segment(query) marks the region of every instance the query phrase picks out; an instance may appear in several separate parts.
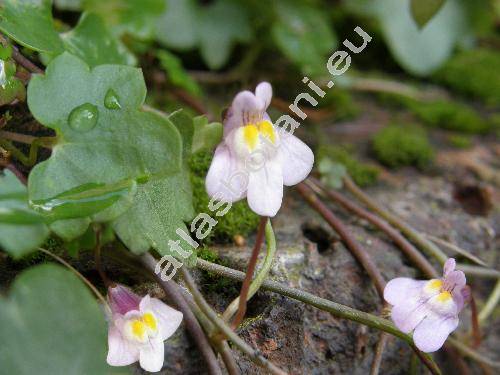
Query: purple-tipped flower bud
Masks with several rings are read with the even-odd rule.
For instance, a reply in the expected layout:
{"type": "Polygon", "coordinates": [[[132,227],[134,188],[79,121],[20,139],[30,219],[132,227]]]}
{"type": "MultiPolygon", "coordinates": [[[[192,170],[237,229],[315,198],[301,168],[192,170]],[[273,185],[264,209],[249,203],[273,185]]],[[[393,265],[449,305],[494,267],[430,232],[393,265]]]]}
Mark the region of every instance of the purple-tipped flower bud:
{"type": "Polygon", "coordinates": [[[130,311],[135,310],[139,310],[139,306],[141,299],[141,297],[134,293],[128,288],[120,284],[116,284],[115,286],[108,288],[108,300],[113,314],[117,313],[123,315],[130,311]]]}

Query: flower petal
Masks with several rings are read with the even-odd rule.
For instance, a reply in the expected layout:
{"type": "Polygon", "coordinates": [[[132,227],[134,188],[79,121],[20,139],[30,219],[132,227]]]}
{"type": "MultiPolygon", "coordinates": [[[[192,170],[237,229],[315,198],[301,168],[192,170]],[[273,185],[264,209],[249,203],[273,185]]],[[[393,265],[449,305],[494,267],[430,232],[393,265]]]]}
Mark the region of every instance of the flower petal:
{"type": "Polygon", "coordinates": [[[108,300],[113,314],[117,314],[116,313],[124,315],[129,311],[139,309],[139,304],[141,297],[136,294],[126,287],[119,284],[115,286],[108,288],[108,300]]]}
{"type": "Polygon", "coordinates": [[[224,122],[224,138],[233,130],[241,126],[243,126],[249,123],[255,123],[262,115],[264,108],[264,103],[259,99],[250,91],[242,91],[236,95],[226,115],[224,122]]]}
{"type": "Polygon", "coordinates": [[[442,316],[435,314],[433,314],[424,319],[415,329],[413,336],[414,343],[419,350],[427,353],[436,351],[441,348],[444,343],[451,332],[457,328],[459,321],[458,317],[452,316],[442,316]]]}
{"type": "Polygon", "coordinates": [[[248,176],[243,172],[238,170],[238,163],[236,159],[232,157],[228,147],[225,143],[221,143],[216,149],[215,154],[208,172],[206,178],[205,184],[208,195],[213,198],[223,201],[232,202],[242,199],[245,195],[248,182],[248,176]]]}
{"type": "Polygon", "coordinates": [[[263,166],[256,171],[250,171],[247,195],[248,203],[251,209],[260,216],[274,217],[277,213],[281,206],[283,195],[283,181],[281,159],[279,155],[271,159],[266,160],[263,166]]]}
{"type": "Polygon", "coordinates": [[[451,291],[455,289],[458,291],[462,289],[466,284],[466,279],[465,274],[461,271],[459,271],[455,270],[448,273],[446,277],[444,279],[444,288],[451,291]]]}
{"type": "Polygon", "coordinates": [[[148,345],[141,346],[139,358],[140,362],[140,366],[145,370],[151,372],[156,372],[160,371],[163,365],[164,359],[164,347],[163,340],[158,336],[155,338],[150,339],[148,345]]]}
{"type": "Polygon", "coordinates": [[[444,264],[443,269],[443,275],[445,279],[447,275],[454,270],[456,266],[456,262],[454,258],[448,258],[444,264]]]}
{"type": "Polygon", "coordinates": [[[398,329],[405,333],[409,333],[426,317],[429,312],[428,306],[426,305],[425,300],[408,299],[405,304],[399,304],[394,306],[391,313],[391,317],[398,329]]]}
{"type": "Polygon", "coordinates": [[[108,346],[107,363],[112,366],[126,366],[135,362],[139,360],[139,348],[129,341],[124,338],[118,329],[112,322],[109,327],[108,334],[108,346]]]}
{"type": "Polygon", "coordinates": [[[303,181],[310,173],[314,163],[314,155],[311,149],[303,142],[293,135],[287,132],[280,131],[280,152],[281,150],[283,161],[282,165],[283,181],[284,185],[291,186],[303,181]]]}
{"type": "Polygon", "coordinates": [[[259,99],[260,99],[263,105],[262,111],[266,110],[270,104],[272,97],[272,86],[267,82],[262,82],[257,85],[255,92],[255,96],[259,99]]]}
{"type": "Polygon", "coordinates": [[[167,305],[160,300],[155,298],[150,298],[150,305],[151,309],[155,315],[159,322],[160,334],[162,340],[165,340],[171,336],[177,329],[181,323],[183,318],[183,314],[167,305]]]}
{"type": "Polygon", "coordinates": [[[425,285],[426,281],[416,280],[409,278],[400,277],[390,280],[386,285],[384,292],[384,297],[385,301],[392,305],[404,304],[410,299],[418,299],[420,292],[424,285],[425,285]]]}

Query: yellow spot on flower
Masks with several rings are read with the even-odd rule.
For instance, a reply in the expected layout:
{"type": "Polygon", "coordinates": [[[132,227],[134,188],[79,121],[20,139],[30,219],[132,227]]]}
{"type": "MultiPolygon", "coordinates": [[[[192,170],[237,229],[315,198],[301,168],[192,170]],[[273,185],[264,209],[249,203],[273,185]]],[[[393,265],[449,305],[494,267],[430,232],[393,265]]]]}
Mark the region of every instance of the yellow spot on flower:
{"type": "Polygon", "coordinates": [[[132,334],[136,337],[140,339],[143,339],[146,332],[146,326],[143,321],[139,320],[136,319],[131,322],[131,328],[132,334]]]}
{"type": "Polygon", "coordinates": [[[258,125],[259,130],[261,134],[269,139],[270,139],[273,144],[275,143],[275,133],[274,129],[272,125],[269,121],[265,120],[259,122],[258,125]]]}
{"type": "Polygon", "coordinates": [[[432,279],[426,284],[425,289],[430,292],[435,292],[440,290],[443,284],[442,280],[436,279],[432,279]]]}
{"type": "Polygon", "coordinates": [[[448,291],[443,291],[445,292],[441,292],[437,297],[437,300],[440,302],[445,302],[449,301],[452,297],[451,293],[448,291]]]}
{"type": "Polygon", "coordinates": [[[142,322],[148,327],[152,330],[155,331],[157,330],[157,322],[155,316],[151,313],[148,312],[148,313],[143,314],[142,318],[142,322]]]}
{"type": "Polygon", "coordinates": [[[243,129],[243,135],[245,142],[250,149],[251,150],[255,149],[256,145],[257,146],[259,131],[255,125],[245,125],[243,129]]]}

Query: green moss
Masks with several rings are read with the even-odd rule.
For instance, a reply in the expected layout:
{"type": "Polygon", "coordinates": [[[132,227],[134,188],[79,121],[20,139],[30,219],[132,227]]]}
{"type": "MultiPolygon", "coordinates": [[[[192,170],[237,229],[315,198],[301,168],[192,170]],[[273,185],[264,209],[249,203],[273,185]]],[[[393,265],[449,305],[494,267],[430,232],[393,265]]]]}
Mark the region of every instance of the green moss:
{"type": "MultiPolygon", "coordinates": [[[[231,242],[236,234],[245,237],[257,228],[259,220],[258,216],[250,210],[245,200],[233,204],[230,210],[223,216],[217,218],[218,223],[213,229],[209,236],[204,239],[204,244],[231,242]]],[[[193,199],[194,207],[196,212],[205,212],[210,213],[208,206],[210,199],[205,190],[205,178],[213,156],[212,153],[205,152],[201,152],[192,156],[189,161],[189,165],[191,170],[191,180],[193,191],[193,199]]]]}
{"type": "Polygon", "coordinates": [[[424,101],[414,99],[399,95],[385,93],[378,95],[378,98],[383,105],[392,108],[399,109],[403,108],[408,110],[425,125],[460,132],[471,134],[484,133],[490,130],[492,126],[490,121],[481,117],[479,113],[470,106],[457,101],[446,100],[424,101]]]}
{"type": "Polygon", "coordinates": [[[202,259],[213,263],[217,262],[219,258],[216,252],[215,252],[209,248],[205,247],[201,248],[200,248],[197,253],[197,257],[202,259]]]}
{"type": "Polygon", "coordinates": [[[472,141],[470,137],[465,136],[458,134],[453,134],[455,135],[451,135],[448,139],[450,143],[453,147],[463,149],[471,147],[472,143],[472,141]]]}
{"type": "Polygon", "coordinates": [[[451,58],[435,75],[434,79],[439,82],[444,84],[454,90],[461,93],[482,99],[486,103],[492,105],[500,105],[500,74],[498,74],[498,69],[500,65],[500,52],[484,48],[480,48],[472,50],[464,51],[451,58]]]}
{"type": "Polygon", "coordinates": [[[352,145],[347,145],[343,146],[320,146],[317,153],[317,159],[320,160],[324,157],[328,157],[333,161],[344,165],[349,174],[358,185],[364,187],[375,184],[378,178],[379,170],[373,166],[359,161],[354,155],[354,151],[352,145]]]}
{"type": "MultiPolygon", "coordinates": [[[[213,272],[207,271],[202,271],[204,278],[203,282],[203,286],[205,290],[212,293],[216,293],[220,295],[225,295],[232,296],[237,295],[239,291],[237,282],[231,279],[223,277],[213,272]]],[[[219,258],[218,254],[209,248],[203,247],[198,250],[197,255],[200,258],[210,262],[219,264],[225,266],[229,266],[228,262],[225,261],[219,258]]]]}
{"type": "Polygon", "coordinates": [[[434,151],[427,137],[426,133],[423,129],[413,125],[389,125],[377,133],[373,139],[373,147],[376,157],[381,163],[390,167],[410,166],[410,165],[422,168],[428,165],[432,162],[434,155],[434,151]]]}
{"type": "Polygon", "coordinates": [[[482,118],[477,112],[468,106],[460,103],[445,100],[441,100],[430,102],[424,102],[413,100],[408,100],[408,107],[424,124],[439,128],[472,134],[482,133],[487,132],[490,128],[489,123],[482,118]]]}
{"type": "Polygon", "coordinates": [[[360,113],[360,109],[358,105],[354,100],[351,94],[347,91],[336,88],[338,89],[331,90],[325,98],[327,101],[326,103],[333,109],[336,120],[345,120],[355,118],[360,113]]]}

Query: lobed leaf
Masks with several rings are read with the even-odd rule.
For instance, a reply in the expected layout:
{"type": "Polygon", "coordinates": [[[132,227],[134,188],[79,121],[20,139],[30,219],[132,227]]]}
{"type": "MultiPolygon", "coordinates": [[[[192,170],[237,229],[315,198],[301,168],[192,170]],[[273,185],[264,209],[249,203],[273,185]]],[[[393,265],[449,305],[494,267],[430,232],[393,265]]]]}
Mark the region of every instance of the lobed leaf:
{"type": "Polygon", "coordinates": [[[135,57],[128,52],[124,46],[106,27],[100,17],[94,14],[83,13],[77,26],[71,31],[61,34],[56,31],[51,11],[52,5],[52,0],[31,0],[27,1],[5,0],[0,8],[0,30],[20,44],[36,51],[41,52],[47,61],[66,51],[76,54],[92,66],[108,63],[135,65],[135,57]]]}
{"type": "Polygon", "coordinates": [[[146,93],[145,83],[140,70],[132,67],[112,65],[101,65],[91,70],[83,61],[65,52],[49,65],[44,76],[38,75],[33,77],[28,88],[28,104],[33,115],[41,123],[57,131],[58,140],[49,159],[34,167],[29,177],[29,196],[32,201],[47,200],[76,187],[87,184],[119,184],[127,181],[138,184],[135,194],[125,194],[109,207],[98,213],[85,218],[57,221],[51,224],[51,229],[68,241],[83,234],[91,221],[105,222],[110,220],[117,234],[132,251],[141,253],[153,247],[163,254],[169,253],[168,239],[176,238],[175,229],[185,227],[184,221],[189,220],[193,214],[190,187],[182,160],[183,145],[179,132],[168,118],[158,113],[141,109],[146,93]]]}
{"type": "Polygon", "coordinates": [[[450,55],[459,39],[467,30],[467,23],[463,5],[459,0],[448,0],[439,13],[428,23],[424,29],[420,30],[414,22],[410,13],[409,0],[376,0],[377,17],[381,25],[384,37],[393,56],[403,68],[413,74],[421,76],[428,75],[441,66],[450,55]]]}
{"type": "Polygon", "coordinates": [[[30,209],[28,205],[28,198],[26,188],[11,171],[5,170],[3,175],[0,174],[0,248],[6,251],[14,258],[19,258],[31,252],[43,243],[47,237],[49,233],[48,229],[44,223],[43,217],[30,209]]]}
{"type": "Polygon", "coordinates": [[[18,276],[11,289],[8,298],[0,297],[0,337],[5,338],[0,349],[0,361],[3,374],[30,374],[42,372],[48,374],[108,374],[110,369],[106,364],[106,324],[103,313],[98,304],[87,289],[75,275],[59,266],[48,264],[32,268],[18,276]]]}
{"type": "Polygon", "coordinates": [[[438,12],[442,7],[445,4],[446,0],[411,0],[410,7],[412,16],[415,21],[420,28],[424,27],[438,12]]]}

